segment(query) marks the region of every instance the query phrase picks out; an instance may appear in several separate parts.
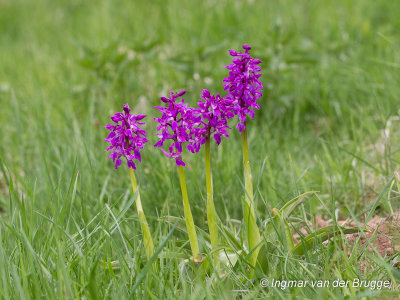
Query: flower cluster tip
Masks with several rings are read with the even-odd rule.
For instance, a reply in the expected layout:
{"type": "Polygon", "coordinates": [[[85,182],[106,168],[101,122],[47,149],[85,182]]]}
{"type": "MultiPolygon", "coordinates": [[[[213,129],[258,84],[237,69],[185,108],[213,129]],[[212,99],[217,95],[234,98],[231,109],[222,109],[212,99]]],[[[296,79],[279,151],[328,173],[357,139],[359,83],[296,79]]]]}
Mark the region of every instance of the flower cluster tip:
{"type": "Polygon", "coordinates": [[[136,165],[134,159],[141,162],[141,156],[140,151],[149,140],[146,138],[147,132],[139,127],[145,124],[145,122],[139,122],[147,116],[141,114],[137,115],[134,115],[130,113],[129,105],[125,104],[124,103],[122,112],[118,112],[111,116],[111,119],[115,124],[109,124],[104,127],[110,131],[110,132],[107,138],[103,139],[111,145],[104,150],[107,151],[113,151],[108,157],[112,159],[115,164],[115,169],[117,169],[122,163],[121,157],[126,157],[128,168],[136,169],[136,165]]]}

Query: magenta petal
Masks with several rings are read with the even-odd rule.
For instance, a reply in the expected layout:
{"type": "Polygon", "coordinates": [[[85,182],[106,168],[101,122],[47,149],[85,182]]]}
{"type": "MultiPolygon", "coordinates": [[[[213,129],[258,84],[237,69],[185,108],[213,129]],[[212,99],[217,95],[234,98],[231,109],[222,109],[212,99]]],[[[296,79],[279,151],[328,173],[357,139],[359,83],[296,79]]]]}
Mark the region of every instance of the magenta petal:
{"type": "Polygon", "coordinates": [[[165,155],[168,157],[171,157],[172,155],[164,150],[162,147],[161,150],[164,154],[165,155]]]}
{"type": "Polygon", "coordinates": [[[175,161],[177,166],[186,166],[186,165],[180,158],[176,158],[175,161]]]}
{"type": "Polygon", "coordinates": [[[124,104],[123,106],[123,110],[127,116],[128,114],[129,116],[130,110],[129,105],[128,104],[124,104]]]}
{"type": "Polygon", "coordinates": [[[137,160],[139,160],[140,163],[141,161],[141,155],[138,149],[136,147],[134,150],[133,148],[134,155],[137,160]]]}
{"type": "Polygon", "coordinates": [[[178,123],[175,121],[173,121],[171,125],[171,129],[174,131],[176,131],[177,127],[178,127],[178,123]]]}
{"type": "Polygon", "coordinates": [[[139,121],[146,117],[146,115],[140,114],[136,116],[135,117],[136,121],[139,121]]]}
{"type": "Polygon", "coordinates": [[[165,97],[161,97],[160,99],[165,103],[169,102],[169,99],[165,97]]]}
{"type": "Polygon", "coordinates": [[[203,88],[202,93],[205,98],[210,98],[210,92],[208,90],[204,89],[203,88]]]}
{"type": "Polygon", "coordinates": [[[173,145],[175,145],[175,150],[176,148],[177,152],[181,153],[182,151],[182,144],[178,142],[177,142],[173,145]]]}
{"type": "Polygon", "coordinates": [[[185,94],[187,92],[183,90],[184,91],[182,91],[177,94],[176,93],[176,98],[177,98],[185,94]]]}
{"type": "Polygon", "coordinates": [[[214,135],[215,142],[216,140],[217,145],[220,145],[221,141],[221,137],[220,134],[216,133],[214,135]]]}
{"type": "Polygon", "coordinates": [[[103,127],[105,128],[111,131],[111,130],[115,130],[115,126],[113,125],[109,124],[103,127]]]}
{"type": "Polygon", "coordinates": [[[163,140],[159,140],[155,145],[154,143],[154,147],[162,147],[163,145],[163,140]]]}
{"type": "Polygon", "coordinates": [[[106,139],[109,140],[116,136],[115,132],[111,131],[113,132],[110,132],[106,139]]]}
{"type": "Polygon", "coordinates": [[[127,164],[128,168],[133,168],[131,169],[136,170],[136,166],[134,162],[131,160],[127,160],[127,164]]]}
{"type": "Polygon", "coordinates": [[[123,120],[123,116],[122,113],[117,113],[112,116],[111,115],[111,119],[115,122],[118,122],[123,120]]]}
{"type": "Polygon", "coordinates": [[[169,153],[173,153],[173,148],[174,150],[175,143],[173,143],[169,146],[168,151],[169,149],[169,153]]]}
{"type": "Polygon", "coordinates": [[[237,52],[233,50],[229,50],[229,54],[232,56],[237,56],[237,52]]]}
{"type": "Polygon", "coordinates": [[[116,151],[112,153],[112,157],[111,157],[114,163],[115,163],[116,160],[119,156],[117,152],[118,151],[116,151]]]}
{"type": "Polygon", "coordinates": [[[122,162],[121,159],[117,159],[115,167],[115,170],[117,170],[119,166],[120,166],[122,162]]]}
{"type": "Polygon", "coordinates": [[[241,131],[245,130],[245,126],[244,123],[240,122],[239,122],[236,127],[238,128],[239,132],[243,132],[241,131]]]}

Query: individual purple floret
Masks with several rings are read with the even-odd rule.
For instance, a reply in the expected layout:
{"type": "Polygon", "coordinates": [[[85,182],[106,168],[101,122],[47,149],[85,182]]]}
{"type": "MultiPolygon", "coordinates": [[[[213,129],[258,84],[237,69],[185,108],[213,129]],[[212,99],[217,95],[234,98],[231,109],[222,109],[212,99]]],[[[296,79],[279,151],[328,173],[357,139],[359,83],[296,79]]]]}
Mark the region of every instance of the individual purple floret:
{"type": "Polygon", "coordinates": [[[246,126],[246,117],[247,113],[253,120],[254,118],[255,108],[260,109],[257,101],[262,95],[263,86],[259,80],[261,69],[258,65],[262,61],[253,58],[248,54],[251,47],[247,45],[242,45],[246,53],[237,52],[233,50],[229,51],[230,55],[235,57],[230,65],[225,67],[230,70],[229,76],[223,79],[224,90],[228,91],[227,99],[233,102],[233,111],[239,118],[239,122],[236,127],[241,131],[245,130],[246,126]]]}
{"type": "Polygon", "coordinates": [[[136,169],[136,166],[133,160],[135,159],[141,162],[140,150],[144,148],[144,144],[149,141],[146,137],[147,132],[139,127],[140,126],[146,124],[143,122],[138,122],[147,116],[143,115],[136,115],[130,114],[130,109],[128,105],[124,103],[123,108],[123,112],[119,112],[111,116],[111,120],[117,124],[109,124],[104,127],[112,132],[104,140],[112,145],[104,150],[107,151],[114,150],[108,157],[112,158],[116,169],[120,166],[122,162],[120,158],[123,156],[127,159],[128,168],[136,169]]]}
{"type": "Polygon", "coordinates": [[[198,152],[201,145],[205,144],[206,140],[211,138],[213,136],[218,146],[221,142],[221,136],[228,137],[227,129],[231,129],[227,124],[227,120],[235,116],[232,111],[232,101],[225,99],[218,94],[216,95],[211,95],[209,91],[205,89],[203,89],[200,101],[198,103],[198,108],[194,111],[196,115],[201,117],[192,131],[191,140],[187,148],[193,153],[198,152]]]}
{"type": "Polygon", "coordinates": [[[157,137],[161,139],[153,146],[156,147],[160,147],[162,152],[168,157],[174,158],[177,166],[185,166],[185,163],[181,160],[182,149],[182,145],[190,140],[191,133],[193,130],[193,125],[199,121],[199,117],[195,116],[194,110],[187,105],[183,99],[179,102],[175,101],[180,97],[186,93],[185,90],[175,94],[170,91],[170,98],[161,97],[161,99],[168,107],[155,106],[162,114],[161,118],[154,118],[154,120],[160,124],[157,128],[157,137]],[[173,140],[167,151],[162,148],[166,140],[173,140]]]}

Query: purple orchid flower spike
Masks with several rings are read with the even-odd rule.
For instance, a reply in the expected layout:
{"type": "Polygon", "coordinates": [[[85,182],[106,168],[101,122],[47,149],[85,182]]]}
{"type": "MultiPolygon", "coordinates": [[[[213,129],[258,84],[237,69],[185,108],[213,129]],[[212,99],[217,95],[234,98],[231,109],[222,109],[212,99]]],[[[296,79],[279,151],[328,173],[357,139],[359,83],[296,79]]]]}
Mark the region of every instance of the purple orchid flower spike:
{"type": "Polygon", "coordinates": [[[155,106],[162,114],[161,118],[153,118],[159,125],[157,128],[159,141],[153,147],[160,147],[162,152],[168,157],[174,158],[178,169],[183,201],[185,220],[189,240],[193,255],[193,259],[195,262],[201,260],[201,255],[199,251],[198,241],[196,231],[188,197],[186,183],[184,173],[184,168],[185,164],[181,158],[182,150],[182,145],[190,141],[190,138],[194,129],[194,125],[201,119],[195,115],[195,110],[189,107],[184,101],[184,99],[177,101],[177,99],[186,93],[185,90],[175,94],[170,91],[170,98],[161,97],[161,100],[165,103],[167,107],[155,106]],[[167,140],[172,140],[167,152],[164,148],[162,148],[167,140]]]}
{"type": "MultiPolygon", "coordinates": [[[[229,137],[227,129],[231,129],[227,124],[227,120],[235,116],[232,110],[233,101],[222,97],[219,94],[215,95],[211,95],[209,91],[205,89],[203,89],[200,101],[198,103],[198,108],[193,110],[194,114],[198,117],[191,130],[190,142],[187,147],[192,153],[199,152],[201,145],[205,144],[205,166],[206,176],[207,198],[207,218],[209,226],[211,246],[215,250],[219,242],[217,220],[217,215],[213,200],[213,191],[210,149],[211,139],[213,137],[218,146],[221,142],[221,136],[229,137]]],[[[218,250],[213,255],[215,265],[218,266],[218,250]]]]}
{"type": "Polygon", "coordinates": [[[115,123],[106,125],[105,128],[112,132],[104,140],[111,144],[105,151],[113,151],[108,157],[112,158],[116,169],[122,164],[121,156],[126,157],[128,169],[130,175],[133,192],[136,196],[136,207],[140,221],[147,258],[150,260],[154,253],[154,244],[150,233],[150,229],[145,216],[136,179],[135,172],[136,166],[133,160],[137,159],[140,163],[141,159],[140,150],[144,148],[145,143],[149,141],[146,137],[147,132],[139,127],[146,123],[140,121],[147,116],[143,115],[134,115],[130,113],[130,109],[128,105],[124,103],[122,112],[119,112],[111,116],[111,120],[115,123]]]}
{"type": "MultiPolygon", "coordinates": [[[[254,206],[254,199],[252,177],[251,168],[249,159],[247,137],[246,121],[247,115],[254,119],[255,109],[259,109],[259,105],[257,101],[262,95],[262,91],[263,87],[259,79],[261,75],[261,69],[258,65],[262,61],[252,58],[249,53],[251,47],[247,45],[243,45],[244,53],[231,50],[229,52],[234,58],[231,64],[225,67],[230,70],[228,77],[224,78],[224,83],[225,89],[228,93],[227,98],[233,102],[233,111],[239,118],[239,122],[236,126],[241,133],[242,137],[243,163],[245,189],[244,222],[246,224],[247,240],[248,249],[251,249],[250,262],[254,267],[257,261],[257,257],[260,250],[260,246],[261,237],[256,218],[254,206]]],[[[253,268],[251,272],[251,277],[254,275],[253,268]]]]}
{"type": "Polygon", "coordinates": [[[206,143],[207,139],[213,137],[218,146],[221,142],[221,136],[229,137],[227,129],[231,129],[227,124],[228,119],[234,117],[234,113],[232,111],[233,106],[233,101],[224,98],[219,95],[211,95],[209,91],[205,89],[203,89],[200,101],[198,103],[198,107],[194,111],[195,114],[200,117],[198,121],[193,128],[190,142],[187,149],[193,153],[199,152],[200,146],[206,143]]]}
{"type": "Polygon", "coordinates": [[[155,106],[162,114],[161,118],[154,118],[155,121],[159,123],[157,136],[160,140],[153,147],[160,147],[162,152],[168,157],[174,158],[177,166],[185,166],[185,163],[181,160],[182,149],[182,145],[190,141],[191,132],[193,132],[193,127],[195,123],[199,121],[200,118],[195,115],[195,110],[191,108],[185,103],[183,98],[180,102],[176,100],[187,92],[185,90],[175,94],[170,91],[170,98],[161,97],[161,99],[168,107],[155,106]],[[168,151],[161,148],[167,140],[171,140],[172,142],[168,148],[168,151]]]}
{"type": "Polygon", "coordinates": [[[241,133],[246,127],[246,116],[248,115],[254,120],[255,109],[259,109],[259,105],[256,100],[263,96],[262,92],[263,86],[259,80],[261,75],[260,60],[252,58],[249,53],[251,47],[247,45],[243,45],[244,53],[231,50],[230,49],[229,54],[234,57],[232,64],[225,67],[230,70],[229,76],[223,79],[224,90],[228,91],[227,99],[233,102],[233,111],[239,118],[239,122],[236,126],[241,133]]]}
{"type": "Polygon", "coordinates": [[[146,137],[147,132],[139,127],[145,124],[144,122],[138,122],[147,116],[141,114],[137,115],[130,114],[130,109],[128,105],[124,103],[123,108],[123,112],[119,112],[111,116],[111,120],[116,124],[109,124],[104,127],[110,131],[111,131],[107,138],[103,139],[112,145],[108,147],[104,151],[113,151],[108,157],[112,158],[116,169],[120,166],[122,162],[121,157],[126,157],[128,168],[135,170],[136,166],[133,160],[135,159],[141,162],[141,157],[140,150],[144,148],[145,143],[149,141],[146,137]]]}

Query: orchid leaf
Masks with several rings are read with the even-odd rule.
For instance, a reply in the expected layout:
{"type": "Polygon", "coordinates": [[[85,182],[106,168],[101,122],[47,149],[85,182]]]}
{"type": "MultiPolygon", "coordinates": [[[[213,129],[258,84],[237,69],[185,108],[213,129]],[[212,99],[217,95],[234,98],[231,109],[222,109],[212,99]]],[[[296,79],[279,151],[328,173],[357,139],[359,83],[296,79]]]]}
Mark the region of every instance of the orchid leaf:
{"type": "MultiPolygon", "coordinates": [[[[185,220],[181,218],[172,216],[165,216],[158,219],[163,220],[172,225],[176,223],[177,223],[177,225],[176,229],[186,234],[187,234],[187,230],[185,222],[185,220]]],[[[201,233],[202,237],[208,242],[210,241],[210,238],[208,233],[202,229],[196,226],[196,231],[202,232],[201,233]]]]}
{"type": "Polygon", "coordinates": [[[320,243],[329,239],[336,235],[342,233],[347,234],[351,234],[356,233],[362,231],[368,231],[359,227],[346,228],[342,227],[338,227],[334,225],[330,225],[317,230],[313,233],[308,235],[297,244],[294,248],[292,252],[295,255],[303,255],[306,250],[311,250],[316,242],[320,243]]]}
{"type": "Polygon", "coordinates": [[[284,218],[285,218],[289,217],[298,206],[303,203],[308,199],[311,198],[309,197],[317,192],[315,191],[311,191],[304,193],[292,199],[285,204],[280,210],[280,211],[284,218]]]}
{"type": "Polygon", "coordinates": [[[260,250],[257,259],[256,272],[259,273],[260,273],[260,271],[265,274],[268,274],[268,269],[269,265],[268,262],[268,258],[271,254],[271,249],[267,249],[270,248],[266,246],[266,243],[262,243],[264,244],[260,247],[260,250]]]}

